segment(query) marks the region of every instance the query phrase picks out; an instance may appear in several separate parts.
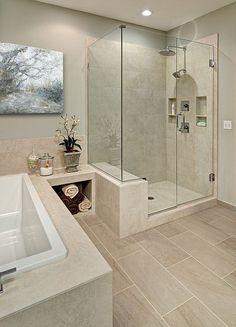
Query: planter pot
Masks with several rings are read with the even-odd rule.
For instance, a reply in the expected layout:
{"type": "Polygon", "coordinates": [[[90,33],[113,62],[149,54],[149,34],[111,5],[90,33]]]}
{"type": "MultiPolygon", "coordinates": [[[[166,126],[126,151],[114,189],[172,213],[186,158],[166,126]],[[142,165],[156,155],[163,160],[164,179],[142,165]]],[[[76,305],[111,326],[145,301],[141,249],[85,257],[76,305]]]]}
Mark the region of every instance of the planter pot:
{"type": "Polygon", "coordinates": [[[71,172],[76,172],[78,171],[77,166],[79,165],[79,161],[81,153],[76,151],[72,152],[64,152],[64,159],[66,172],[70,173],[71,172]]]}

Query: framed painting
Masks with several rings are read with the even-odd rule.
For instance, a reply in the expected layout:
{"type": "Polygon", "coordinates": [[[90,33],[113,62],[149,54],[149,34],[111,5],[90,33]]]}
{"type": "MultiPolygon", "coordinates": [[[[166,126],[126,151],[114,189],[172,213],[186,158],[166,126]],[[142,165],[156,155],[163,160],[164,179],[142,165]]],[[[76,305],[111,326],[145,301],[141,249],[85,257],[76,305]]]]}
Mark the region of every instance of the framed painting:
{"type": "Polygon", "coordinates": [[[0,114],[51,114],[62,113],[64,108],[63,73],[63,53],[57,51],[7,43],[0,43],[0,114]]]}

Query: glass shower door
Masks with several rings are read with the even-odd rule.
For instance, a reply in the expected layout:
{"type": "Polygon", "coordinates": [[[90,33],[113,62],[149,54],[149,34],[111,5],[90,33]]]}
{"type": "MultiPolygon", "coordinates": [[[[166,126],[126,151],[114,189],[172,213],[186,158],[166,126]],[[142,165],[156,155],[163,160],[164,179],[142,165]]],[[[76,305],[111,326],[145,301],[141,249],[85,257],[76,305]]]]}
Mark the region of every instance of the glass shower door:
{"type": "Polygon", "coordinates": [[[122,94],[123,98],[122,115],[122,141],[124,181],[131,180],[124,177],[132,175],[147,180],[148,184],[148,200],[149,214],[153,214],[157,212],[169,209],[176,206],[176,118],[176,102],[171,100],[176,97],[176,81],[170,72],[176,71],[176,56],[170,57],[164,56],[159,52],[169,44],[175,47],[176,43],[176,38],[169,38],[162,34],[152,31],[128,27],[123,30],[123,68],[122,72],[123,78],[123,90],[122,94]],[[167,105],[169,110],[167,116],[167,105]],[[170,98],[169,103],[167,98],[170,98]]]}
{"type": "Polygon", "coordinates": [[[194,42],[190,42],[183,40],[178,40],[176,81],[177,95],[177,117],[176,121],[177,133],[177,201],[178,205],[212,195],[213,191],[213,184],[211,180],[213,171],[213,135],[214,117],[213,113],[214,95],[213,89],[214,74],[214,70],[209,64],[209,60],[213,58],[213,47],[208,45],[194,42]]]}

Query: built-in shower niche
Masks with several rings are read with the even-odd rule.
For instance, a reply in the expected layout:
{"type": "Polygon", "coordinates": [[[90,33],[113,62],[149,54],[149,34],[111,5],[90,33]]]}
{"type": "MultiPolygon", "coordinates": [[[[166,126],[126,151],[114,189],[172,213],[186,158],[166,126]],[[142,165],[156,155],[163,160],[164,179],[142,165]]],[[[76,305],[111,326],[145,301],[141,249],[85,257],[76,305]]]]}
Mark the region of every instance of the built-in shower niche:
{"type": "Polygon", "coordinates": [[[175,123],[176,119],[177,107],[177,102],[176,98],[169,98],[168,101],[168,122],[171,123],[175,123]]]}
{"type": "Polygon", "coordinates": [[[199,127],[207,127],[207,97],[205,96],[199,96],[197,97],[196,98],[196,126],[199,127]]]}

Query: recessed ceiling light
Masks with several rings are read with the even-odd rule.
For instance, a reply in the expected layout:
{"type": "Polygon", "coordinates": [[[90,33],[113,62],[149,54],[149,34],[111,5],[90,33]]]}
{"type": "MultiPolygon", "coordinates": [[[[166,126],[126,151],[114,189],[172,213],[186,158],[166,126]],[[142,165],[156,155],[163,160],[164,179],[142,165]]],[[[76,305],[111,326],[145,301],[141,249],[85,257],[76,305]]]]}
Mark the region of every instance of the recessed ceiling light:
{"type": "Polygon", "coordinates": [[[152,13],[153,12],[148,9],[147,9],[143,11],[142,10],[142,15],[145,16],[150,16],[152,13]]]}

